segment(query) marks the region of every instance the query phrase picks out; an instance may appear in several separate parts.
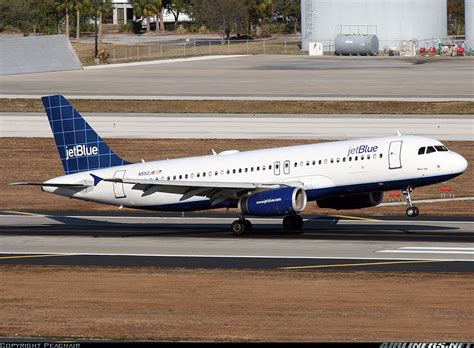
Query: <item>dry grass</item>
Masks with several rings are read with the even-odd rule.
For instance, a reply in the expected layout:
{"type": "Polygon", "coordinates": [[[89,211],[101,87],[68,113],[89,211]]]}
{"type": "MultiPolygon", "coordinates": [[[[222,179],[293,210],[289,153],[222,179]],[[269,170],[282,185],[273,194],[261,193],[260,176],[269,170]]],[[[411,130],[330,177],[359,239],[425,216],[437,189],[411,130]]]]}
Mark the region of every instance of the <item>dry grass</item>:
{"type": "MultiPolygon", "coordinates": [[[[25,187],[9,186],[8,183],[22,181],[41,181],[64,174],[53,139],[45,138],[0,138],[0,210],[50,210],[54,211],[75,210],[88,210],[95,211],[117,209],[114,207],[72,200],[57,196],[44,193],[37,187],[25,187]]],[[[245,150],[311,143],[315,141],[309,140],[194,140],[161,139],[151,140],[119,139],[112,139],[107,142],[120,155],[130,161],[137,162],[143,158],[147,161],[210,154],[212,149],[219,151],[231,149],[245,150]]],[[[451,149],[463,155],[471,164],[466,173],[448,183],[452,187],[456,196],[474,196],[474,170],[472,164],[474,160],[474,149],[471,142],[445,142],[451,149]]],[[[473,215],[474,201],[424,205],[421,207],[423,215],[473,215]]],[[[404,215],[405,206],[374,208],[350,211],[339,211],[320,209],[312,202],[305,212],[312,214],[373,214],[404,215]]],[[[439,188],[447,184],[439,184],[415,190],[415,199],[440,198],[439,188]]]]}
{"type": "MultiPolygon", "coordinates": [[[[181,40],[179,44],[167,43],[155,43],[135,45],[105,44],[100,45],[107,53],[109,57],[109,63],[118,63],[144,61],[166,59],[214,55],[258,54],[271,54],[302,55],[306,53],[300,50],[298,41],[271,40],[245,41],[238,41],[222,42],[219,40],[195,40],[192,39],[188,42],[181,40]]],[[[78,44],[72,43],[78,57],[84,65],[93,65],[94,61],[95,47],[93,42],[86,43],[87,39],[78,44]]]]}
{"type": "MultiPolygon", "coordinates": [[[[284,114],[414,114],[424,115],[430,114],[474,115],[474,102],[383,102],[347,101],[205,101],[177,101],[173,100],[157,101],[122,100],[80,100],[70,99],[71,102],[79,112],[126,112],[135,113],[139,112],[162,113],[213,113],[284,114]]],[[[44,109],[40,99],[0,99],[0,112],[43,112],[44,109]]]]}
{"type": "Polygon", "coordinates": [[[470,341],[474,340],[474,304],[472,300],[473,274],[376,273],[372,272],[315,272],[158,269],[154,268],[72,268],[52,266],[0,266],[0,306],[2,310],[1,336],[23,336],[171,340],[242,341],[427,341],[431,342],[470,341]]]}

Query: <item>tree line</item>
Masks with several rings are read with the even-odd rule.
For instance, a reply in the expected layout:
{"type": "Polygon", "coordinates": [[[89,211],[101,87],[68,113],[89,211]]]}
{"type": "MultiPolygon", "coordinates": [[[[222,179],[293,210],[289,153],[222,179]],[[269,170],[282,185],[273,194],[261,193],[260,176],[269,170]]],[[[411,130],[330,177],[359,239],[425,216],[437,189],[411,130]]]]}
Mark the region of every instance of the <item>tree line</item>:
{"type": "MultiPolygon", "coordinates": [[[[300,9],[300,0],[129,0],[137,18],[146,18],[147,31],[150,31],[151,17],[157,16],[157,31],[164,31],[163,10],[167,9],[175,17],[175,28],[177,27],[180,14],[185,13],[193,19],[193,25],[206,27],[208,30],[220,32],[223,38],[229,38],[232,32],[238,35],[251,35],[262,36],[267,34],[269,25],[278,25],[281,31],[292,32],[300,31],[301,14],[300,9]]],[[[32,33],[56,34],[61,32],[61,28],[65,27],[66,35],[70,36],[71,30],[75,32],[76,40],[80,40],[81,27],[90,29],[97,8],[97,21],[99,25],[99,40],[101,40],[103,18],[112,16],[113,10],[112,0],[0,0],[0,31],[21,31],[26,35],[32,33]]]]}

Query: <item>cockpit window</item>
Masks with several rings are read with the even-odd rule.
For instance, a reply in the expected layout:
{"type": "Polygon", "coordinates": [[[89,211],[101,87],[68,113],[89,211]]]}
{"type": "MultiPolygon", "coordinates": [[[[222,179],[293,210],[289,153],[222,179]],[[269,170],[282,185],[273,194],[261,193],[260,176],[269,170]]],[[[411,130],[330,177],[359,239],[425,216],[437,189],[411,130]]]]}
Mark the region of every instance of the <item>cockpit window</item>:
{"type": "Polygon", "coordinates": [[[444,146],[435,146],[436,150],[441,152],[446,151],[448,151],[448,149],[444,146]]]}
{"type": "Polygon", "coordinates": [[[429,146],[428,148],[427,146],[427,150],[426,152],[427,154],[431,153],[436,152],[435,148],[433,146],[429,146]]]}
{"type": "Polygon", "coordinates": [[[425,150],[426,148],[425,147],[421,147],[418,152],[418,155],[422,155],[425,154],[425,150]]]}

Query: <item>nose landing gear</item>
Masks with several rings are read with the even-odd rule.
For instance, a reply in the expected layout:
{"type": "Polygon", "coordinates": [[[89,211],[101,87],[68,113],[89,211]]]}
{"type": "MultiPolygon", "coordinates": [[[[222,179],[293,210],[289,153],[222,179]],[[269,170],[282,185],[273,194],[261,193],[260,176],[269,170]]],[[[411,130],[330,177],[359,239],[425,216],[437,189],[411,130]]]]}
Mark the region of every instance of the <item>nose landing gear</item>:
{"type": "Polygon", "coordinates": [[[411,194],[413,191],[413,189],[409,186],[406,190],[402,190],[402,194],[405,196],[407,203],[409,206],[406,210],[406,215],[409,217],[417,217],[419,214],[419,209],[415,206],[413,206],[412,201],[411,194]]]}

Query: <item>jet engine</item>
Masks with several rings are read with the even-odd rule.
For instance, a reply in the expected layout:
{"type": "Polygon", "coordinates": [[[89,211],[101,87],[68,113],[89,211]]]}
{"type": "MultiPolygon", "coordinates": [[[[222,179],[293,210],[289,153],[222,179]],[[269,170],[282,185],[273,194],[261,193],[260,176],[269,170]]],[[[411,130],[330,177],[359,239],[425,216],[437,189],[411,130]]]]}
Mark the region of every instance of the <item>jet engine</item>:
{"type": "Polygon", "coordinates": [[[285,188],[275,189],[255,193],[240,199],[238,206],[240,212],[245,215],[258,216],[281,216],[289,214],[298,213],[305,209],[307,202],[307,196],[305,190],[298,188],[289,187],[285,188]]]}

